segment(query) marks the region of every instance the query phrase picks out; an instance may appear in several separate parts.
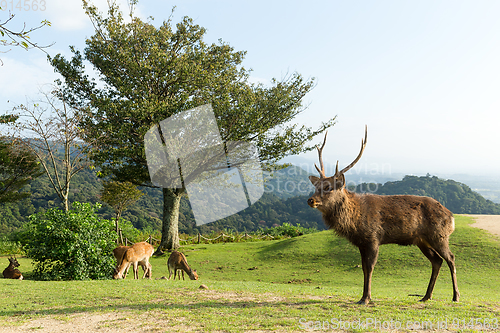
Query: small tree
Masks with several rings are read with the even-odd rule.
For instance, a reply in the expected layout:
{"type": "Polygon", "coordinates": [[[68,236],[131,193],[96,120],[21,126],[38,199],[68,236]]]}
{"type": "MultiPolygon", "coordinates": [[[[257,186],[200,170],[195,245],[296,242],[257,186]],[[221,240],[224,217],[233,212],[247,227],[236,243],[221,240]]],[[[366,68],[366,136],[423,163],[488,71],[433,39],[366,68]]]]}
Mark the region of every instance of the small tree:
{"type": "Polygon", "coordinates": [[[82,131],[77,125],[80,121],[80,117],[74,108],[70,107],[66,102],[57,88],[49,92],[42,92],[44,97],[40,102],[29,105],[21,105],[13,109],[18,113],[14,116],[20,119],[10,125],[15,135],[19,137],[19,142],[24,144],[25,149],[29,150],[36,155],[59,198],[65,211],[69,211],[69,195],[71,179],[76,173],[91,165],[86,155],[94,142],[83,142],[80,137],[82,131]]]}
{"type": "MultiPolygon", "coordinates": [[[[119,220],[123,211],[127,208],[126,207],[136,202],[144,193],[138,189],[137,190],[137,186],[129,182],[119,182],[111,180],[107,181],[103,181],[103,188],[101,192],[101,200],[109,205],[114,209],[115,213],[115,224],[117,236],[119,235],[119,220]]],[[[119,242],[117,239],[117,243],[119,242]]]]}
{"type": "Polygon", "coordinates": [[[56,208],[50,209],[45,212],[32,215],[28,223],[24,228],[21,235],[21,241],[28,256],[35,261],[34,277],[43,280],[75,280],[98,279],[108,279],[112,277],[113,270],[115,263],[111,254],[115,244],[115,236],[113,230],[113,225],[111,221],[98,218],[95,211],[100,208],[100,204],[90,205],[92,204],[74,202],[70,211],[66,212],[56,208]]]}

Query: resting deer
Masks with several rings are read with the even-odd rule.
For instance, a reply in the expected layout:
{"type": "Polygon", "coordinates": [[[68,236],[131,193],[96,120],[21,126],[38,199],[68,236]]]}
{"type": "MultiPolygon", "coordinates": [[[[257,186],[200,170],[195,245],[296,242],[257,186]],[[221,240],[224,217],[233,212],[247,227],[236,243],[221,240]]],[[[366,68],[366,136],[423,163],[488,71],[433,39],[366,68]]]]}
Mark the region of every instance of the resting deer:
{"type": "Polygon", "coordinates": [[[362,141],[360,152],[354,161],[342,170],[338,171],[338,160],[335,173],[332,177],[326,177],[322,157],[322,152],[326,142],[326,134],[321,148],[317,147],[321,169],[315,166],[321,177],[310,176],[309,178],[315,187],[315,192],[308,200],[308,205],[322,212],[324,221],[327,227],[334,230],[337,234],[346,238],[354,245],[358,247],[361,255],[364,278],[363,296],[357,304],[368,304],[371,298],[371,283],[372,273],[377,260],[380,245],[392,243],[402,245],[416,245],[430,261],[432,265],[432,273],[425,296],[420,301],[426,301],[430,299],[444,258],[447,263],[451,272],[453,291],[453,301],[459,301],[454,255],[449,248],[449,238],[454,230],[454,218],[451,212],[433,198],[409,195],[381,195],[352,193],[345,188],[345,179],[344,174],[356,164],[361,157],[365,148],[367,140],[367,131],[365,127],[365,137],[362,141]]]}
{"type": "Polygon", "coordinates": [[[140,264],[143,268],[146,267],[143,278],[147,276],[150,280],[152,276],[152,267],[149,262],[149,258],[153,255],[154,249],[152,245],[146,242],[139,242],[130,247],[124,251],[118,267],[115,271],[113,278],[116,279],[121,279],[125,271],[129,269],[130,265],[133,265],[134,279],[138,279],[138,265],[140,264]]]}
{"type": "Polygon", "coordinates": [[[23,280],[23,276],[21,272],[16,268],[20,266],[16,258],[12,258],[7,259],[9,260],[9,265],[3,272],[4,279],[5,278],[12,279],[16,279],[23,280]]]}
{"type": "MultiPolygon", "coordinates": [[[[172,274],[174,274],[174,281],[177,274],[177,270],[181,269],[183,281],[184,279],[184,272],[187,273],[191,280],[197,280],[198,276],[196,270],[192,270],[189,266],[187,262],[186,257],[181,253],[177,251],[173,251],[170,256],[167,263],[169,272],[169,281],[171,278],[172,274]]],[[[179,273],[179,281],[180,277],[181,273],[179,273]]]]}
{"type": "MultiPolygon", "coordinates": [[[[117,260],[117,264],[116,271],[118,271],[124,254],[130,247],[131,246],[119,246],[113,250],[113,254],[116,260],[117,260]]],[[[147,267],[143,262],[139,262],[139,266],[140,264],[143,269],[145,275],[146,273],[148,268],[147,267]]],[[[130,267],[131,266],[128,266],[123,274],[123,278],[125,279],[127,274],[130,267]]]]}

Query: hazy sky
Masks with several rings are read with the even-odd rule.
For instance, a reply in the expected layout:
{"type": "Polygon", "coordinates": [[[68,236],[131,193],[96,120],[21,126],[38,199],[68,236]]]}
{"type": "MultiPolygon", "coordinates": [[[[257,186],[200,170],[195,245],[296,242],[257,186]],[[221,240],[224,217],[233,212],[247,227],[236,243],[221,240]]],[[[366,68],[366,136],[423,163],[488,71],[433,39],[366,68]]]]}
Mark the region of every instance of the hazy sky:
{"type": "MultiPolygon", "coordinates": [[[[253,69],[252,80],[267,83],[272,78],[282,78],[297,71],[307,78],[316,78],[317,85],[305,100],[309,108],[295,120],[299,123],[314,127],[336,115],[338,122],[330,131],[324,154],[325,163],[333,166],[338,158],[341,168],[357,156],[366,123],[368,127],[368,144],[363,157],[354,172],[363,172],[452,174],[456,173],[500,175],[499,131],[500,105],[500,1],[308,1],[163,1],[141,0],[136,11],[143,19],[153,15],[156,25],[169,18],[174,4],[173,22],[177,22],[185,15],[192,17],[196,23],[208,29],[206,42],[216,42],[220,39],[247,53],[243,66],[253,69]]],[[[33,34],[31,38],[41,44],[56,43],[46,51],[52,55],[60,53],[70,56],[69,44],[83,50],[85,38],[93,35],[93,29],[78,0],[45,0],[45,11],[12,10],[16,16],[11,27],[26,21],[32,27],[45,18],[53,24],[33,34]]],[[[13,49],[0,55],[4,65],[0,67],[0,111],[6,111],[29,98],[37,98],[39,88],[57,78],[42,51],[13,49]]],[[[299,156],[315,163],[316,152],[299,156]]],[[[8,13],[0,10],[0,21],[4,21],[8,13]]],[[[105,1],[96,1],[101,9],[105,10],[105,1]]]]}

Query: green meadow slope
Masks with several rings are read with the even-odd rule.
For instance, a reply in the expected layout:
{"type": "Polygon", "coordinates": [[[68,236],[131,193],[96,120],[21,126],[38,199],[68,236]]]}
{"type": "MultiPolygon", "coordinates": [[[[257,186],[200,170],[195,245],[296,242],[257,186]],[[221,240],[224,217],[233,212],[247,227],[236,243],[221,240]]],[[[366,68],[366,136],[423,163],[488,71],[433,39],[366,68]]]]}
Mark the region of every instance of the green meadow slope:
{"type": "MultiPolygon", "coordinates": [[[[443,266],[431,301],[420,304],[418,295],[424,295],[431,272],[431,265],[416,247],[382,246],[373,278],[372,301],[367,307],[354,304],[361,296],[363,280],[359,254],[356,248],[330,231],[325,231],[284,240],[185,246],[181,249],[187,256],[189,264],[199,272],[200,281],[169,281],[158,278],[169,275],[166,264],[167,257],[152,258],[153,280],[133,280],[130,273],[126,280],[45,282],[30,280],[31,260],[20,258],[21,268],[27,279],[23,281],[0,279],[0,328],[28,323],[35,318],[54,318],[69,322],[76,316],[109,313],[120,318],[135,317],[133,325],[158,331],[239,331],[258,330],[299,331],[305,328],[335,329],[340,320],[351,325],[360,319],[366,324],[351,331],[372,331],[378,327],[366,325],[391,321],[412,329],[424,322],[435,325],[445,322],[450,331],[479,331],[500,326],[500,303],[498,299],[500,287],[500,241],[485,231],[471,227],[472,219],[456,215],[456,230],[451,237],[450,246],[456,257],[458,281],[461,294],[461,302],[453,304],[450,274],[447,265],[443,266]],[[208,290],[199,289],[201,284],[207,285],[208,290]]],[[[124,328],[131,327],[125,319],[115,319],[118,326],[124,328]]],[[[0,262],[6,263],[6,258],[0,258],[0,262]]]]}
{"type": "MultiPolygon", "coordinates": [[[[277,284],[300,284],[306,289],[328,287],[343,293],[348,292],[354,299],[361,296],[363,280],[359,250],[344,239],[337,236],[331,231],[320,232],[280,241],[270,241],[250,243],[233,243],[190,246],[183,248],[191,265],[198,269],[203,279],[218,281],[258,281],[277,284]]],[[[500,244],[494,237],[484,231],[469,226],[472,221],[468,217],[456,216],[456,229],[450,240],[450,248],[455,255],[460,289],[464,298],[468,297],[467,288],[478,286],[485,292],[485,297],[494,295],[493,300],[497,298],[500,287],[500,279],[497,278],[500,271],[500,244]]],[[[374,271],[372,292],[375,302],[378,294],[388,297],[406,297],[410,294],[424,294],[430,277],[431,265],[416,246],[382,245],[380,249],[379,259],[374,271]]],[[[452,291],[449,267],[444,262],[434,294],[435,299],[451,300],[452,291]]]]}

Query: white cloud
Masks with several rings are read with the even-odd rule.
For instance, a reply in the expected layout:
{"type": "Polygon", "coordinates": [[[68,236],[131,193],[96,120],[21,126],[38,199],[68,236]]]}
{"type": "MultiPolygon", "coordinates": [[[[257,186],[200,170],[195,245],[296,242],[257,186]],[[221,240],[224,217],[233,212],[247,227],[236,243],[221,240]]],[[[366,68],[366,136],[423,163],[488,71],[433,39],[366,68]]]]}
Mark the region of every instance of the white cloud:
{"type": "Polygon", "coordinates": [[[2,57],[3,64],[0,68],[0,77],[3,77],[0,81],[0,112],[4,112],[21,103],[25,103],[27,99],[37,99],[39,96],[39,91],[44,85],[52,83],[57,76],[54,72],[52,68],[47,62],[45,56],[31,57],[29,62],[22,62],[10,57],[2,57]]]}
{"type": "Polygon", "coordinates": [[[248,79],[248,82],[254,84],[263,84],[265,86],[269,86],[271,82],[270,81],[270,80],[264,78],[254,77],[250,76],[248,79]]]}
{"type": "Polygon", "coordinates": [[[83,10],[81,1],[53,0],[47,6],[47,10],[46,12],[48,19],[52,24],[55,29],[67,31],[68,30],[80,30],[85,28],[90,23],[88,19],[83,10]]]}
{"type": "MultiPolygon", "coordinates": [[[[91,23],[82,6],[82,2],[78,0],[50,0],[50,7],[48,3],[46,13],[50,22],[55,29],[65,31],[72,31],[85,29],[91,26],[91,23]]],[[[106,13],[108,6],[107,0],[98,0],[94,1],[90,1],[103,13],[106,13]]],[[[129,7],[126,0],[117,0],[117,2],[124,14],[124,18],[128,18],[129,7]]],[[[135,8],[135,15],[142,18],[143,16],[138,8],[135,8]]]]}

